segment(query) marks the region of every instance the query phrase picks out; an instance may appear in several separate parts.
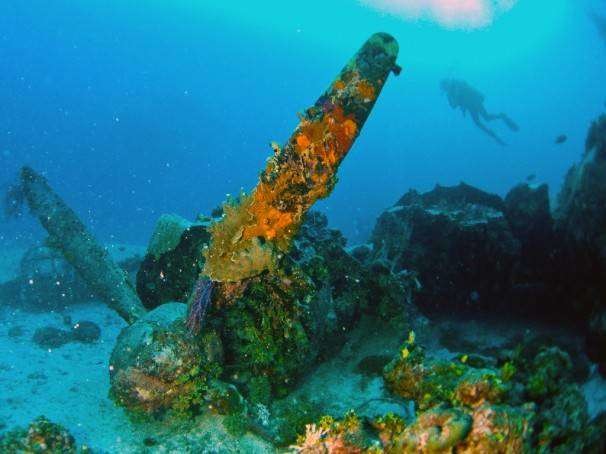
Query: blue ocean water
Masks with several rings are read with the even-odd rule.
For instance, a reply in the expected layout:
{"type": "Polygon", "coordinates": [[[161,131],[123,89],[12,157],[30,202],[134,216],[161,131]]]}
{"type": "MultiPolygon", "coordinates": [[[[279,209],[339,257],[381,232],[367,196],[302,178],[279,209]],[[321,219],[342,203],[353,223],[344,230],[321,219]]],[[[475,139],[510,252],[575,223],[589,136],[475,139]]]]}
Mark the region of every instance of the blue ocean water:
{"type": "MultiPolygon", "coordinates": [[[[357,141],[339,169],[337,185],[329,197],[315,206],[328,216],[329,226],[341,230],[351,244],[367,243],[378,216],[411,188],[426,192],[436,185],[455,185],[462,181],[501,196],[533,174],[533,183],[547,183],[554,201],[570,166],[581,158],[589,125],[605,110],[606,25],[601,28],[595,17],[606,17],[606,3],[602,0],[472,0],[458,4],[494,5],[494,14],[450,11],[450,0],[308,0],[304,2],[179,0],[118,1],[114,0],[1,0],[0,5],[0,191],[3,195],[25,164],[40,172],[101,242],[120,258],[143,254],[159,216],[171,212],[188,219],[207,214],[232,195],[253,189],[271,151],[270,142],[285,143],[299,121],[296,114],[311,106],[367,38],[378,30],[389,33],[399,41],[401,75],[390,77],[357,141]],[[445,77],[465,80],[485,96],[485,108],[492,113],[506,112],[520,127],[516,133],[497,121],[488,124],[507,144],[501,146],[475,126],[470,117],[451,107],[439,84],[445,77]],[[415,12],[414,5],[434,5],[435,10],[415,12]]],[[[165,428],[160,426],[141,427],[127,419],[124,411],[109,399],[108,359],[125,322],[104,305],[83,301],[68,309],[69,321],[91,320],[102,327],[98,344],[42,350],[28,342],[37,327],[64,325],[63,312],[31,313],[8,304],[0,310],[0,407],[0,431],[27,424],[41,412],[69,428],[78,440],[106,452],[128,452],[165,428]],[[16,326],[22,334],[8,334],[16,326]]],[[[17,276],[23,251],[43,241],[46,232],[31,215],[9,220],[0,215],[0,286],[17,276]]],[[[466,325],[452,327],[483,339],[512,338],[528,329],[525,325],[466,325]]],[[[593,417],[606,407],[606,382],[598,378],[584,385],[593,417]]],[[[337,380],[340,370],[327,368],[306,386],[321,384],[348,395],[357,392],[337,380]]],[[[544,332],[558,335],[578,347],[583,336],[549,326],[544,332]]],[[[365,351],[372,356],[383,347],[379,339],[365,351]]],[[[396,350],[399,333],[373,327],[390,335],[396,350]]],[[[363,382],[371,397],[379,385],[363,382]]]]}
{"type": "MultiPolygon", "coordinates": [[[[226,194],[252,188],[267,156],[271,153],[269,141],[285,142],[297,122],[296,113],[311,105],[350,56],[372,32],[383,30],[399,40],[402,76],[390,80],[362,134],[339,172],[340,181],[331,197],[319,206],[329,214],[331,224],[343,230],[355,243],[365,239],[378,213],[409,188],[430,189],[435,184],[454,184],[462,180],[501,195],[531,173],[557,191],[566,169],[579,156],[588,124],[604,106],[606,96],[601,90],[606,53],[604,43],[587,12],[603,9],[602,2],[520,0],[511,10],[495,18],[492,25],[476,29],[446,28],[428,18],[412,20],[383,12],[356,1],[311,1],[296,7],[280,1],[244,2],[170,1],[128,2],[6,1],[0,5],[0,44],[2,101],[0,105],[0,184],[7,184],[25,162],[44,172],[99,236],[133,243],[148,237],[159,214],[173,211],[187,217],[208,212],[224,200],[226,194]],[[438,87],[443,77],[463,78],[484,93],[488,110],[508,112],[521,126],[518,134],[505,134],[508,147],[499,147],[458,112],[452,111],[438,87]],[[554,138],[563,133],[570,139],[560,147],[553,146],[554,138]]],[[[2,226],[3,242],[30,231],[22,226],[2,226]]]]}

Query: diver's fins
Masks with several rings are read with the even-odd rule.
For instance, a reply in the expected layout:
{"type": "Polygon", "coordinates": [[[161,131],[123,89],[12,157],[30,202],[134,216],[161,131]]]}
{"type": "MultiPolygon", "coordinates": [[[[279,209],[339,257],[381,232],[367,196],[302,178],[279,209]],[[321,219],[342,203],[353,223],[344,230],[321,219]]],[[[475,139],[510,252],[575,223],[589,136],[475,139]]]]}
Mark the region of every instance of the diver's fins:
{"type": "Polygon", "coordinates": [[[519,131],[519,128],[517,124],[506,115],[505,114],[501,114],[501,117],[503,120],[512,131],[519,131]]]}

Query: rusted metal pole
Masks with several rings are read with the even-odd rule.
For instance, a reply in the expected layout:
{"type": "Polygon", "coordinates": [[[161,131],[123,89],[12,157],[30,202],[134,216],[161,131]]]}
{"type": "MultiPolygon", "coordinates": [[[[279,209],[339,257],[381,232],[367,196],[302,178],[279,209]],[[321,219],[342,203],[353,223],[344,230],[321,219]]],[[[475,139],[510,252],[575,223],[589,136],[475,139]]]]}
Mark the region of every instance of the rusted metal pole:
{"type": "Polygon", "coordinates": [[[336,183],[336,173],[339,165],[350,149],[365,123],[391,71],[399,73],[400,69],[396,64],[398,45],[394,38],[384,33],[377,33],[368,40],[343,69],[322,96],[300,116],[300,121],[293,134],[282,148],[274,144],[274,154],[261,174],[259,182],[251,194],[242,196],[238,202],[224,205],[224,217],[211,227],[211,244],[205,252],[206,261],[203,274],[215,282],[237,282],[273,268],[281,255],[287,251],[305,213],[317,200],[328,196],[336,183]]]}
{"type": "Polygon", "coordinates": [[[126,272],[113,262],[108,253],[96,240],[80,220],[75,213],[53,190],[45,179],[29,167],[23,167],[21,174],[22,190],[32,212],[40,221],[49,234],[52,246],[60,250],[67,261],[75,268],[77,272],[88,285],[92,292],[130,324],[143,315],[146,311],[129,280],[126,272]]]}

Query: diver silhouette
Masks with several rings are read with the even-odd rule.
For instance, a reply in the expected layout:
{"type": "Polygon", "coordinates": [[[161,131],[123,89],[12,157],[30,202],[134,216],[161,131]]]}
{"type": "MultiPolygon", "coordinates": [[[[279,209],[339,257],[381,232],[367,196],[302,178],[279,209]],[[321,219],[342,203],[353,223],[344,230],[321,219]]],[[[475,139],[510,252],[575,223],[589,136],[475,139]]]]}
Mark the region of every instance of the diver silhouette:
{"type": "Polygon", "coordinates": [[[441,88],[446,94],[450,105],[452,109],[460,108],[464,116],[468,111],[472,119],[478,128],[497,141],[500,145],[507,145],[493,131],[481,122],[481,119],[488,121],[497,119],[501,120],[513,131],[518,131],[518,125],[504,113],[494,114],[488,113],[484,105],[484,95],[464,81],[455,79],[445,79],[441,81],[441,88]]]}

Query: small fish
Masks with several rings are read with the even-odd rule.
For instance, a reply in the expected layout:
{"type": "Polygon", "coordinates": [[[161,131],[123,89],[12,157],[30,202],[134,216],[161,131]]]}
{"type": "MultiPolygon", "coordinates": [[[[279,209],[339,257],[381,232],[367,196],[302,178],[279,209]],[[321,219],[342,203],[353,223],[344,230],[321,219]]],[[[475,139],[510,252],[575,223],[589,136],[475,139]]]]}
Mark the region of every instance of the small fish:
{"type": "Polygon", "coordinates": [[[535,180],[536,178],[536,174],[531,174],[527,176],[526,179],[527,182],[531,182],[535,180]]]}
{"type": "Polygon", "coordinates": [[[567,136],[563,134],[561,135],[559,135],[555,140],[555,144],[562,144],[567,141],[567,136]]]}

